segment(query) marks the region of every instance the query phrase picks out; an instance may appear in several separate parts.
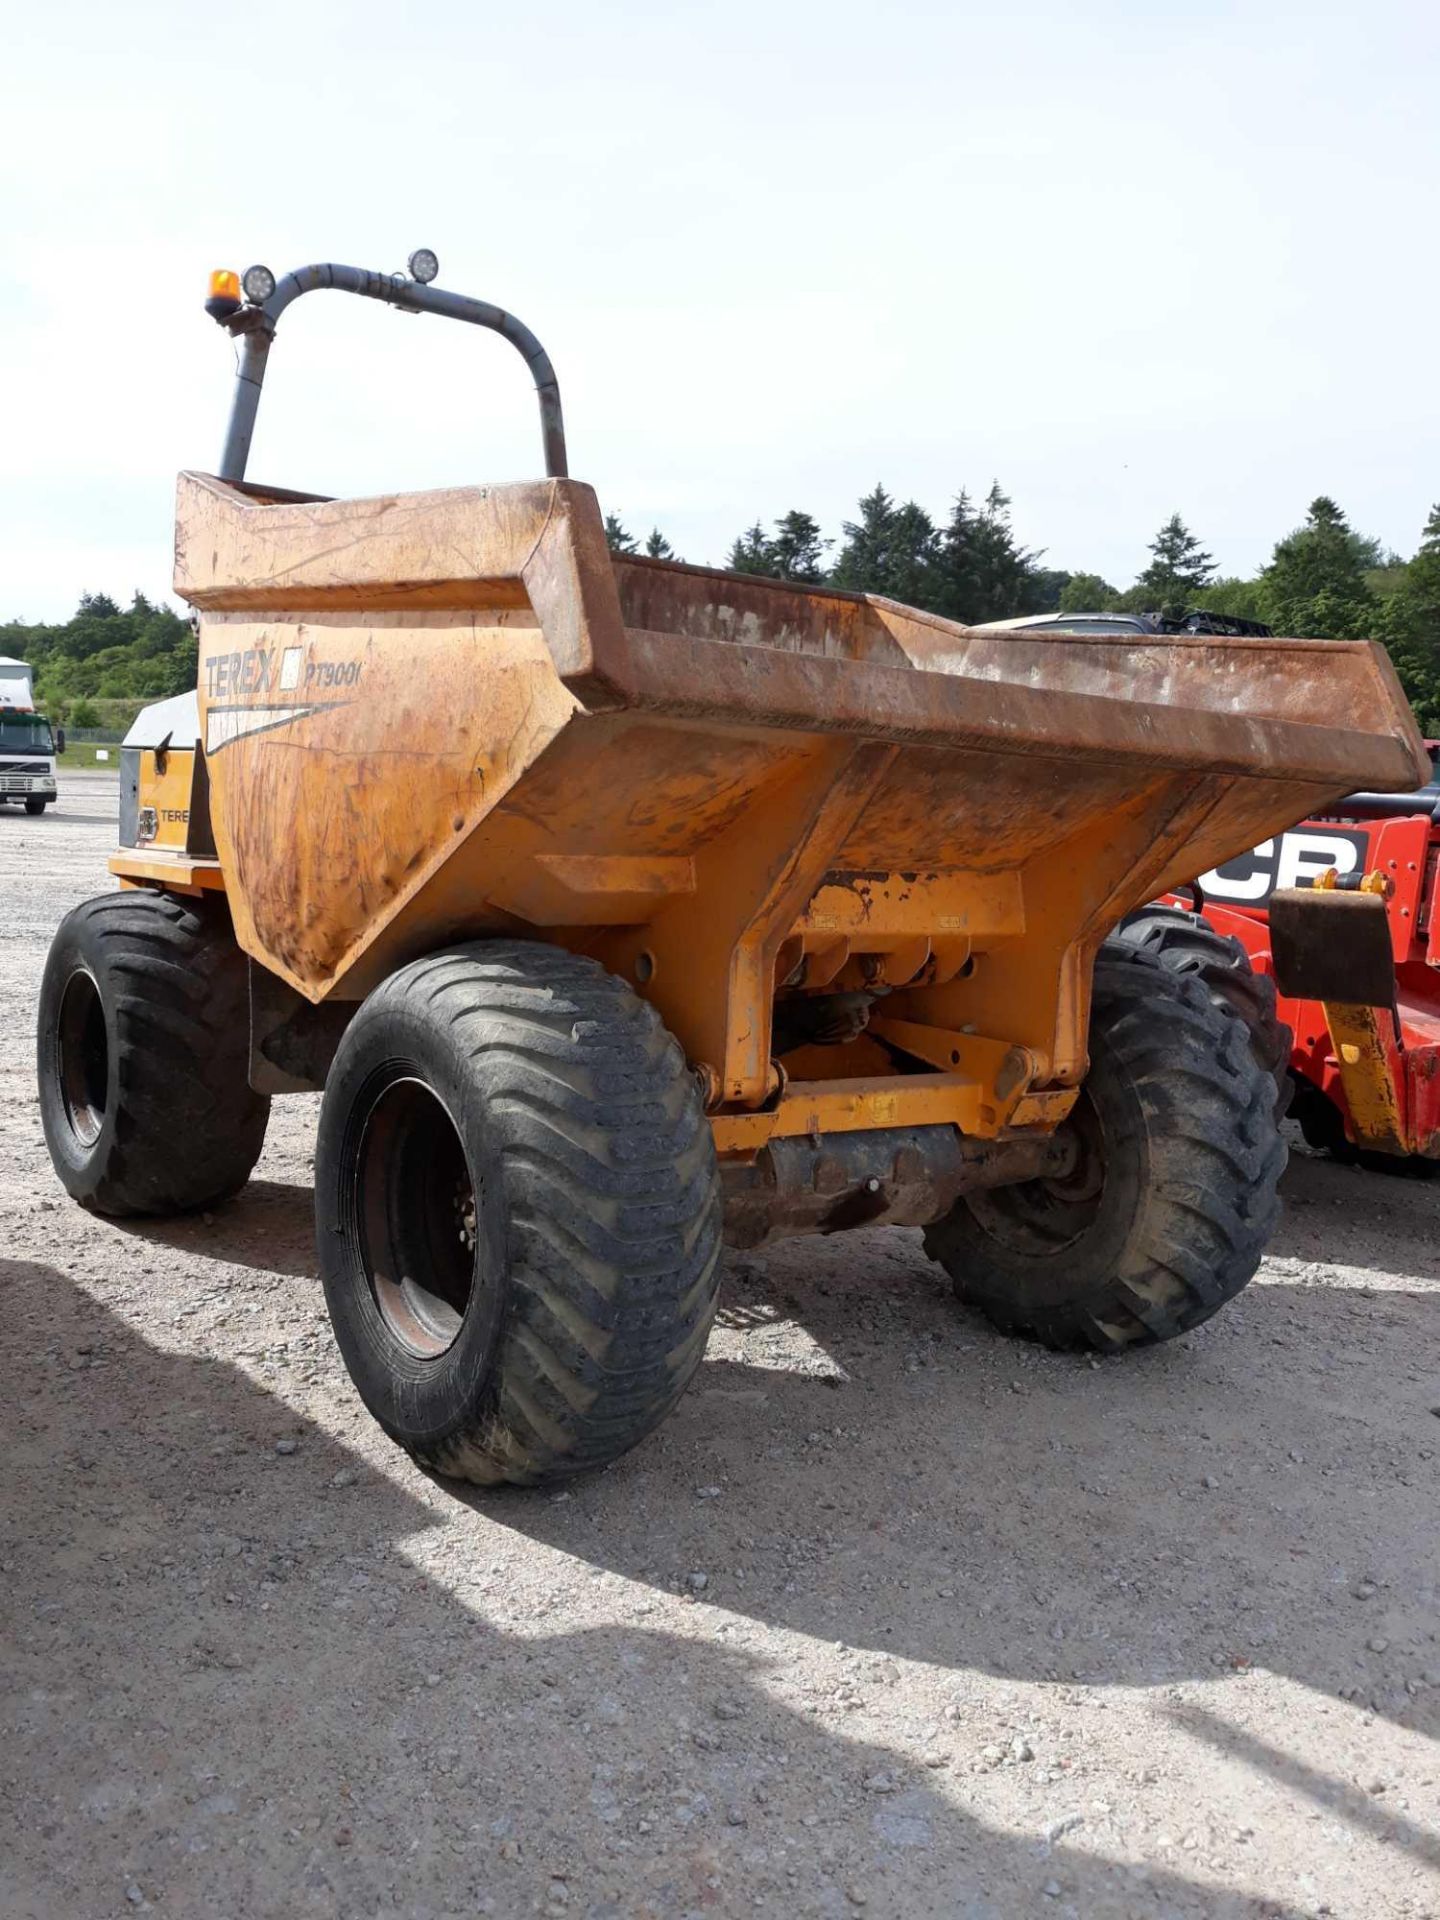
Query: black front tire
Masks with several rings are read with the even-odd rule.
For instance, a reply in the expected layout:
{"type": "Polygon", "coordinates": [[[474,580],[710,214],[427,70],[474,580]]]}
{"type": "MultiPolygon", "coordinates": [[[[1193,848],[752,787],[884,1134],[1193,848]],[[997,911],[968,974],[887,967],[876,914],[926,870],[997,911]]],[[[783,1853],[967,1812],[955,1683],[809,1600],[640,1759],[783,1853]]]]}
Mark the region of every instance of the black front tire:
{"type": "Polygon", "coordinates": [[[50,804],[48,798],[27,797],[24,802],[26,814],[33,816],[43,814],[46,808],[50,804]]]}
{"type": "Polygon", "coordinates": [[[38,1028],[38,1080],[42,1125],[56,1172],[71,1195],[92,1211],[111,1216],[164,1215],[214,1205],[243,1187],[263,1147],[270,1101],[250,1088],[248,972],[223,902],[189,904],[153,891],[123,890],[84,903],[65,917],[54,936],[42,980],[38,1028]]]}
{"type": "Polygon", "coordinates": [[[1116,928],[1112,939],[1155,955],[1168,970],[1200,979],[1215,1002],[1230,1009],[1246,1022],[1256,1060],[1275,1081],[1277,1117],[1283,1118],[1289,1110],[1293,1087],[1289,1069],[1293,1032],[1278,1016],[1274,979],[1254,971],[1241,940],[1219,932],[1198,912],[1161,904],[1150,904],[1128,913],[1116,928]]]}
{"type": "Polygon", "coordinates": [[[716,1305],[721,1238],[720,1191],[711,1132],[693,1074],[651,1007],[595,962],[540,943],[497,941],[461,946],[403,967],[364,1002],[342,1039],[324,1092],[315,1166],[319,1268],[338,1344],[362,1399],[387,1433],[427,1469],[474,1482],[531,1484],[610,1463],[660,1423],[700,1364],[716,1305]]]}
{"type": "Polygon", "coordinates": [[[1083,1346],[1109,1350],[1172,1339],[1205,1321],[1252,1279],[1279,1214],[1277,1187],[1287,1154],[1276,1117],[1273,1079],[1256,1058],[1246,1021],[1193,974],[1171,972],[1158,955],[1130,942],[1107,941],[1095,968],[1089,1070],[1071,1121],[1078,1157],[1072,1174],[974,1193],[926,1233],[927,1251],[950,1272],[958,1295],[1005,1329],[1059,1348],[1083,1346]]]}

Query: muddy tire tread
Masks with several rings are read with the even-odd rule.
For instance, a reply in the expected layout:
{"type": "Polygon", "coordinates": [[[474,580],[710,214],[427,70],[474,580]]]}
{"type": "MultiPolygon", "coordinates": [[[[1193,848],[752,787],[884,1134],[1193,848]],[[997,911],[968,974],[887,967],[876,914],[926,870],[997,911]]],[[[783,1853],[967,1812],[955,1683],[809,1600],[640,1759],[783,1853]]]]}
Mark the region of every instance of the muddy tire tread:
{"type": "Polygon", "coordinates": [[[1274,979],[1254,971],[1240,939],[1218,932],[1199,912],[1153,903],[1124,916],[1105,947],[1110,958],[1118,958],[1122,945],[1153,954],[1171,971],[1200,977],[1213,999],[1228,1006],[1246,1022],[1257,1061],[1275,1081],[1277,1117],[1283,1118],[1289,1109],[1293,1091],[1289,1068],[1293,1039],[1292,1029],[1278,1016],[1274,979]]]}
{"type": "Polygon", "coordinates": [[[468,944],[403,969],[375,991],[360,1019],[419,998],[483,1085],[488,1161],[501,1182],[508,1236],[507,1298],[488,1392],[469,1417],[434,1446],[406,1445],[432,1471],[477,1482],[532,1483],[602,1467],[658,1425],[678,1399],[703,1354],[716,1306],[721,1252],[720,1197],[712,1134],[685,1058],[651,1006],[596,962],[539,942],[491,941],[468,944]]]}
{"type": "MultiPolygon", "coordinates": [[[[236,943],[223,905],[197,906],[157,892],[126,890],[98,897],[75,908],[57,931],[56,948],[73,936],[90,951],[103,998],[113,1013],[114,1127],[101,1165],[81,1176],[56,1163],[73,1196],[96,1213],[117,1217],[179,1213],[218,1204],[245,1185],[263,1147],[270,1101],[249,1087],[249,1006],[247,961],[236,943]]],[[[58,1011],[58,992],[42,993],[40,1044],[42,1107],[47,1133],[65,1122],[46,1073],[47,1018],[58,1011]]]]}
{"type": "Polygon", "coordinates": [[[1014,1276],[986,1263],[985,1235],[963,1204],[946,1220],[926,1230],[926,1249],[951,1273],[959,1298],[979,1307],[1000,1328],[1061,1349],[1079,1346],[1107,1350],[1173,1339],[1206,1321],[1252,1279],[1279,1215],[1278,1183],[1287,1153],[1276,1119],[1273,1079],[1254,1049],[1248,1022],[1227,997],[1216,996],[1198,969],[1177,970],[1152,948],[1115,940],[1105,943],[1094,973],[1094,1022],[1135,1088],[1147,1123],[1148,1183],[1119,1272],[1081,1275],[1072,1295],[1038,1302],[1014,1276]]]}

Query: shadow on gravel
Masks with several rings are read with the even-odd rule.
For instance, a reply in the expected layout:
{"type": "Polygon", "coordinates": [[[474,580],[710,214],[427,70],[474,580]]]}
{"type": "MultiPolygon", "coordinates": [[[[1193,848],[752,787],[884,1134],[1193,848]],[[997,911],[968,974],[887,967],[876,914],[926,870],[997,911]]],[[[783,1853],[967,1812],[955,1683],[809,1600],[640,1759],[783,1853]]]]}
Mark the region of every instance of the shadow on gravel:
{"type": "Polygon", "coordinates": [[[1317,1809],[1390,1846],[1399,1846],[1417,1862],[1440,1871],[1440,1833],[1422,1826],[1361,1789],[1321,1773],[1273,1745],[1231,1725],[1193,1704],[1165,1710],[1165,1719],[1185,1733],[1270,1778],[1317,1809]]]}
{"type": "MultiPolygon", "coordinates": [[[[13,812],[20,823],[38,833],[61,834],[71,826],[106,826],[114,830],[118,825],[119,786],[117,776],[110,776],[104,784],[87,780],[80,786],[73,773],[62,769],[59,776],[61,787],[60,798],[39,815],[27,815],[18,807],[0,806],[0,819],[13,812]]],[[[98,884],[103,887],[107,880],[101,868],[98,872],[98,884]]]]}
{"type": "MultiPolygon", "coordinates": [[[[412,1495],[225,1363],[162,1352],[49,1266],[0,1262],[8,1322],[0,1394],[4,1794],[0,1798],[0,1912],[25,1920],[137,1909],[188,1916],[404,1914],[410,1920],[559,1909],[592,1920],[754,1911],[841,1917],[863,1893],[872,1913],[993,1919],[1039,1909],[1070,1916],[1284,1914],[1165,1872],[1135,1877],[1065,1847],[994,1832],[942,1800],[931,1776],[782,1703],[787,1676],[724,1644],[618,1623],[644,1609],[632,1589],[596,1586],[594,1610],[607,1623],[585,1632],[501,1631],[466,1605],[467,1594],[503,1618],[512,1566],[505,1530],[460,1514],[416,1475],[412,1495]],[[464,1531],[437,1554],[441,1518],[464,1531]]],[[[596,1483],[633,1502],[645,1480],[596,1483]]]]}
{"type": "Polygon", "coordinates": [[[1271,1253],[1333,1265],[1342,1265],[1408,1280],[1417,1278],[1440,1281],[1440,1179],[1387,1174],[1345,1165],[1306,1149],[1293,1147],[1282,1190],[1286,1207],[1271,1253]]]}
{"type": "Polygon", "coordinates": [[[319,1283],[316,1257],[313,1193],[311,1187],[266,1180],[252,1180],[236,1197],[211,1214],[191,1214],[162,1219],[122,1219],[109,1223],[116,1229],[153,1244],[229,1264],[319,1283]]]}
{"type": "Polygon", "coordinates": [[[1399,1274],[1434,1272],[1440,1190],[1406,1181],[1332,1200],[1335,1168],[1311,1160],[1291,1173],[1292,1211],[1275,1249],[1284,1278],[1267,1277],[1183,1343],[1095,1362],[1007,1341],[957,1306],[914,1235],[893,1230],[790,1245],[732,1266],[717,1334],[700,1375],[660,1434],[565,1505],[483,1496],[475,1502],[500,1522],[631,1577],[671,1586],[703,1571],[706,1598],[777,1627],[1018,1680],[1145,1686],[1219,1677],[1241,1687],[1251,1669],[1266,1668],[1440,1738],[1440,1614],[1436,1605],[1433,1515],[1440,1439],[1435,1372],[1440,1290],[1311,1281],[1307,1261],[1364,1265],[1377,1235],[1399,1274]],[[668,1456],[689,1501],[656,1502],[657,1456],[668,1456]]]}
{"type": "MultiPolygon", "coordinates": [[[[1431,1521],[1440,1438],[1434,1370],[1440,1291],[1385,1280],[1437,1272],[1440,1185],[1389,1180],[1297,1153],[1271,1274],[1184,1343],[1095,1363],[1010,1342],[958,1307],[912,1233],[885,1230],[792,1244],[731,1264],[717,1333],[697,1380],[659,1434],[608,1473],[576,1484],[566,1503],[528,1494],[480,1495],[437,1482],[436,1498],[462,1500],[500,1524],[631,1579],[674,1591],[703,1571],[706,1599],[771,1624],[870,1649],[1026,1680],[1145,1686],[1270,1669],[1440,1737],[1440,1690],[1419,1677],[1440,1670],[1431,1521]],[[1373,1272],[1376,1287],[1312,1278],[1319,1267],[1373,1272]]],[[[260,1181],[216,1217],[144,1226],[144,1236],[216,1259],[314,1279],[309,1189],[260,1181]]]]}
{"type": "MultiPolygon", "coordinates": [[[[1419,1277],[1440,1281],[1440,1183],[1381,1175],[1346,1166],[1302,1149],[1293,1151],[1284,1184],[1286,1209],[1270,1252],[1274,1256],[1349,1266],[1408,1279],[1419,1277]]],[[[309,1186],[257,1179],[208,1220],[201,1214],[156,1221],[118,1221],[116,1227],[154,1242],[262,1271],[315,1279],[313,1192],[309,1186]]],[[[839,1244],[872,1245],[877,1236],[869,1233],[839,1244]]],[[[744,1264],[764,1264],[763,1256],[747,1256],[744,1264]]]]}

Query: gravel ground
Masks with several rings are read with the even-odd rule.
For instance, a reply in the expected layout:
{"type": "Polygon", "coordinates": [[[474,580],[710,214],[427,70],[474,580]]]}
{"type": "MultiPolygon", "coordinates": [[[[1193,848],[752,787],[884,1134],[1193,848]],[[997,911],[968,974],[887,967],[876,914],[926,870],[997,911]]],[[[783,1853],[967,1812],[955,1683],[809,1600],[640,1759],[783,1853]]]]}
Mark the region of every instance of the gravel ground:
{"type": "Polygon", "coordinates": [[[956,1308],[913,1232],[883,1229],[734,1262],[703,1371],[668,1427],[616,1468],[560,1494],[467,1492],[422,1475],[374,1428],[349,1387],[328,1332],[311,1249],[314,1098],[277,1102],[265,1156],[247,1193],[217,1214],[136,1228],[91,1219],[63,1198],[41,1141],[30,1051],[37,988],[50,931],[67,907],[104,887],[116,808],[113,778],[67,773],[60,808],[38,820],[0,812],[0,1002],[6,1034],[0,1196],[4,1326],[0,1413],[0,1914],[12,1920],[154,1912],[180,1916],[823,1916],[1436,1915],[1440,1909],[1440,1635],[1437,1505],[1440,1187],[1343,1170],[1295,1151],[1274,1255],[1242,1301],[1178,1346],[1104,1363],[1028,1350],[956,1308]]]}

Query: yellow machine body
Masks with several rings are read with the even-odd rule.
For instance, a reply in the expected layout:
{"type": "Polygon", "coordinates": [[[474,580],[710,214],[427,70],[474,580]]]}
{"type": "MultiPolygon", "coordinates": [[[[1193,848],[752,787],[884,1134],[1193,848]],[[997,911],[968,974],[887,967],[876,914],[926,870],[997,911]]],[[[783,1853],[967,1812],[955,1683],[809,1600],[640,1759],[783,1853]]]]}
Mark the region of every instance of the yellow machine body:
{"type": "Polygon", "coordinates": [[[701,1077],[721,1153],[748,1155],[776,1136],[944,1122],[981,1137],[1059,1125],[1085,1073],[1091,965],[1097,945],[1123,912],[1356,789],[1405,790],[1429,773],[1421,742],[1384,652],[1368,643],[1181,635],[1061,636],[977,631],[879,599],[610,554],[593,491],[571,480],[346,501],[308,500],[186,473],[178,489],[176,589],[200,612],[198,738],[140,755],[138,804],[165,813],[164,831],[117,854],[113,869],[130,884],[225,890],[243,950],[305,1003],[355,1003],[396,967],[439,946],[486,934],[528,935],[595,956],[653,1003],[701,1077]],[[849,990],[870,996],[868,1025],[848,1043],[774,1052],[776,1000],[849,990]],[[202,772],[209,841],[179,819],[202,772]]]}

